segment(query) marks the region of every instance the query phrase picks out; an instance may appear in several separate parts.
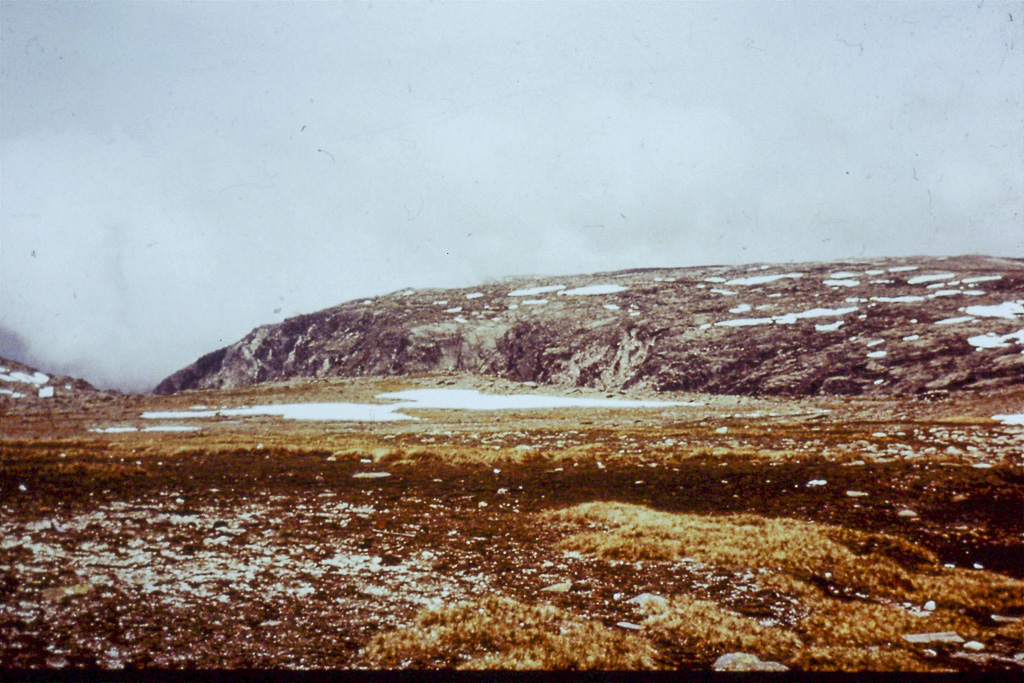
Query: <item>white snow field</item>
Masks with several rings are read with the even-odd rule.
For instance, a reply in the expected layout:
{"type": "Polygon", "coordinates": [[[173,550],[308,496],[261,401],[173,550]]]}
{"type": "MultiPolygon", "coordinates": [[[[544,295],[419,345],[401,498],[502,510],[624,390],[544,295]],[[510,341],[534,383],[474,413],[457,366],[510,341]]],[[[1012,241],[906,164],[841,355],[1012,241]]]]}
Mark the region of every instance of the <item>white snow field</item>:
{"type": "Polygon", "coordinates": [[[142,417],[146,419],[177,419],[247,416],[276,416],[293,420],[378,422],[419,419],[398,411],[411,409],[498,410],[539,410],[561,408],[656,408],[680,406],[697,406],[701,403],[612,399],[592,399],[530,395],[486,395],[473,390],[425,389],[378,394],[377,398],[398,400],[404,402],[384,405],[345,403],[309,403],[260,405],[242,408],[206,410],[143,412],[142,417]]]}

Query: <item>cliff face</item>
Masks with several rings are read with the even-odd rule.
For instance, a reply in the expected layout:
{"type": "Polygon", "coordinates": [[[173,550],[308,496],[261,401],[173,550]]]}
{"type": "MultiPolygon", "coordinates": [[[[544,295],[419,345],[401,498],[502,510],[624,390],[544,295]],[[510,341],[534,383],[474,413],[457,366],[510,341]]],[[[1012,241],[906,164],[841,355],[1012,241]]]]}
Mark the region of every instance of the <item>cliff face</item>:
{"type": "Polygon", "coordinates": [[[238,342],[207,355],[161,382],[155,392],[234,387],[295,378],[402,374],[457,370],[557,385],[752,394],[906,394],[965,388],[979,389],[1024,384],[1024,260],[973,256],[944,259],[922,258],[878,259],[806,264],[693,267],[509,280],[460,290],[411,290],[350,303],[258,328],[238,342]]]}

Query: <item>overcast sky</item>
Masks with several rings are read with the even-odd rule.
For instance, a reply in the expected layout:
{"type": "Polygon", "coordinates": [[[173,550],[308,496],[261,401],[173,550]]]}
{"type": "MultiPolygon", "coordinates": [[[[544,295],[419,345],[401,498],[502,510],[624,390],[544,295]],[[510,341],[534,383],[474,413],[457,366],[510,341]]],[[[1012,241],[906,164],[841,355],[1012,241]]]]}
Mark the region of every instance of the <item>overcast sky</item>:
{"type": "Polygon", "coordinates": [[[562,274],[641,267],[807,260],[889,255],[982,253],[1024,257],[1024,2],[492,3],[0,2],[2,184],[0,190],[2,340],[0,352],[107,387],[142,390],[205,353],[235,341],[257,325],[403,287],[466,286],[512,274],[562,274]]]}

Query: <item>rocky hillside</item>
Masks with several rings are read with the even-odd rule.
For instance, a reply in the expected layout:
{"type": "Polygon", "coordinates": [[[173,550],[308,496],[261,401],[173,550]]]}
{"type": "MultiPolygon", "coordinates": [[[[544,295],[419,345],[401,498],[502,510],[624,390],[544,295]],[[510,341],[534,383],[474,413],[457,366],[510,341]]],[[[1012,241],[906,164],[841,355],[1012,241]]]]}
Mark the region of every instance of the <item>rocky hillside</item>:
{"type": "Polygon", "coordinates": [[[1024,383],[1024,260],[972,256],[943,259],[929,258],[873,259],[823,263],[649,269],[576,276],[522,278],[457,290],[409,290],[357,301],[256,329],[240,341],[205,356],[161,382],[155,392],[234,387],[284,379],[401,374],[459,370],[556,385],[752,394],[913,394],[956,389],[987,389],[1024,383]]]}
{"type": "Polygon", "coordinates": [[[77,397],[86,394],[91,395],[110,392],[101,392],[84,380],[65,376],[49,375],[17,361],[0,358],[0,405],[9,404],[14,401],[29,402],[77,397]]]}

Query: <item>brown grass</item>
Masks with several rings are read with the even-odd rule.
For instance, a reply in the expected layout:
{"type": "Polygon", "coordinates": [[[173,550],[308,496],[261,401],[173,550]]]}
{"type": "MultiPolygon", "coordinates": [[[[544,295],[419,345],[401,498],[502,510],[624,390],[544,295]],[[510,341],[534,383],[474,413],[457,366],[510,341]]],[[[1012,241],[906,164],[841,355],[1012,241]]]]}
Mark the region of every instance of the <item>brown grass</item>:
{"type": "Polygon", "coordinates": [[[709,663],[722,654],[739,651],[758,654],[762,658],[790,657],[803,646],[801,639],[793,632],[783,628],[763,625],[755,619],[723,610],[717,603],[684,595],[674,597],[666,608],[651,610],[655,612],[642,623],[656,640],[681,648],[700,660],[705,660],[709,663]]]}
{"type": "MultiPolygon", "coordinates": [[[[798,600],[804,615],[790,624],[790,628],[767,627],[752,619],[725,611],[715,603],[686,596],[674,597],[668,609],[644,622],[664,641],[676,643],[697,659],[707,659],[727,651],[745,651],[805,669],[842,670],[936,670],[936,665],[923,657],[924,647],[903,641],[902,634],[953,630],[964,637],[984,640],[987,631],[966,615],[971,610],[1010,611],[1024,606],[1024,582],[989,572],[942,568],[934,554],[897,536],[865,533],[838,527],[789,519],[769,519],[753,515],[706,516],[662,513],[645,507],[615,503],[589,503],[543,515],[576,526],[577,531],[560,542],[557,547],[622,561],[675,560],[686,557],[729,570],[759,570],[759,584],[798,600]],[[915,616],[898,604],[905,601],[920,605],[933,598],[938,608],[927,616],[915,616]]],[[[997,633],[1011,637],[1022,629],[1012,623],[997,633]]]]}
{"type": "Polygon", "coordinates": [[[490,596],[474,602],[467,602],[422,612],[411,626],[375,636],[363,652],[366,663],[376,668],[426,668],[541,670],[639,670],[655,668],[655,651],[648,643],[634,636],[614,631],[600,624],[582,620],[560,609],[545,605],[526,605],[504,597],[490,596]]]}

